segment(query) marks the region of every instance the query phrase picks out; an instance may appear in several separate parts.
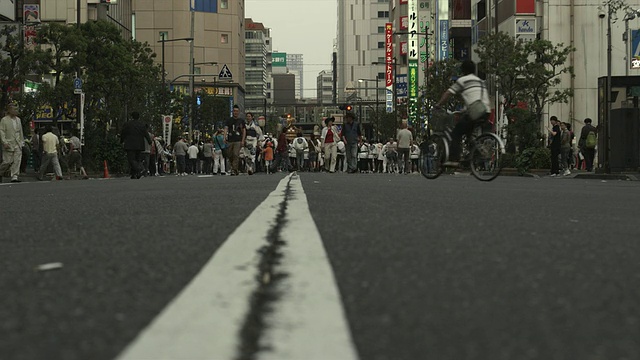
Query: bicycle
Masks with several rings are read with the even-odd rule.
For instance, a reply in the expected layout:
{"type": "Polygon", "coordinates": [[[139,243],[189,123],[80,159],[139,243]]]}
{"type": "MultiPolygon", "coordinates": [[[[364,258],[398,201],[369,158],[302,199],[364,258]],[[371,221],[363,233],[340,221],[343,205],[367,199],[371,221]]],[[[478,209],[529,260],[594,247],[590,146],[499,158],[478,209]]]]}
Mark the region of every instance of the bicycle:
{"type": "MultiPolygon", "coordinates": [[[[502,169],[502,164],[501,160],[502,156],[505,152],[505,147],[503,141],[495,134],[491,132],[482,132],[482,123],[477,123],[474,127],[472,133],[465,136],[462,146],[462,152],[460,164],[468,164],[474,177],[481,181],[490,181],[496,178],[500,173],[502,169]]],[[[447,124],[443,131],[433,133],[424,141],[420,145],[419,165],[421,174],[428,179],[435,179],[441,175],[448,166],[450,144],[452,140],[451,132],[453,128],[451,124],[447,124]]],[[[452,116],[461,112],[446,114],[452,116]]]]}

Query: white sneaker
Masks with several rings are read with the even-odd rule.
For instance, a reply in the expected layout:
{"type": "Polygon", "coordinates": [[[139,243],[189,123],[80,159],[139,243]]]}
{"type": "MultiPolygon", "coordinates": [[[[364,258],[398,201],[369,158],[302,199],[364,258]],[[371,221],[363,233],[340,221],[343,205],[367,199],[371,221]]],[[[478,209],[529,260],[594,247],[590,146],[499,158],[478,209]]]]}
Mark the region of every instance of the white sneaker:
{"type": "Polygon", "coordinates": [[[564,171],[563,175],[566,176],[570,175],[571,173],[571,171],[567,169],[567,170],[564,171]]]}

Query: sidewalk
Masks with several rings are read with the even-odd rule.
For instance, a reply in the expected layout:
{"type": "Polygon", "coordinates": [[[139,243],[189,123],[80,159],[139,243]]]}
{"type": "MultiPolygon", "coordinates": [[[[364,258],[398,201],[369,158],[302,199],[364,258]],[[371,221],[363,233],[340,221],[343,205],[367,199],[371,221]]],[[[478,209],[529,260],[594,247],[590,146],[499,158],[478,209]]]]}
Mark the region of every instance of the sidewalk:
{"type": "MultiPolygon", "coordinates": [[[[636,172],[623,173],[601,174],[600,173],[588,172],[584,170],[572,170],[570,175],[553,177],[555,179],[582,179],[605,180],[615,180],[638,181],[640,178],[640,173],[636,172]]],[[[528,177],[541,178],[546,177],[553,178],[548,175],[549,171],[548,169],[533,169],[521,176],[528,177]]],[[[516,168],[504,168],[501,172],[500,176],[520,176],[516,168]]]]}

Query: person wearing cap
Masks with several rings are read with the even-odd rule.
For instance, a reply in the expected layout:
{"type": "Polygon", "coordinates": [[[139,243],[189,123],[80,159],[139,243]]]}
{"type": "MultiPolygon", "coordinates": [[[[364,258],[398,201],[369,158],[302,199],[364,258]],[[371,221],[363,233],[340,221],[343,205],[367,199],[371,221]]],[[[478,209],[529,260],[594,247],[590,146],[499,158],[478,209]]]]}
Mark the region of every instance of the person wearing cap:
{"type": "Polygon", "coordinates": [[[321,146],[324,152],[325,166],[325,170],[331,173],[335,173],[336,162],[337,158],[337,149],[336,144],[340,137],[337,129],[334,123],[335,117],[330,117],[325,120],[325,126],[322,131],[321,138],[321,146]]]}

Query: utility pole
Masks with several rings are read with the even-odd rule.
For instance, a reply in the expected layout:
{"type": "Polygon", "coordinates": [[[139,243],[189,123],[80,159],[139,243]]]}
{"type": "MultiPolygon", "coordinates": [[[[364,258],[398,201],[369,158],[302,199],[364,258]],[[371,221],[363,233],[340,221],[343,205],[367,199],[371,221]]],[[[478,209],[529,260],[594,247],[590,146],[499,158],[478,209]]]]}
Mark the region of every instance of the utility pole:
{"type": "MultiPolygon", "coordinates": [[[[193,140],[193,136],[194,108],[196,103],[195,99],[194,90],[194,40],[190,42],[190,59],[189,72],[190,76],[189,81],[189,91],[191,99],[190,103],[189,120],[189,136],[190,140],[193,140]]],[[[190,14],[191,18],[190,29],[190,38],[194,39],[195,32],[195,13],[190,3],[190,14]]]]}

